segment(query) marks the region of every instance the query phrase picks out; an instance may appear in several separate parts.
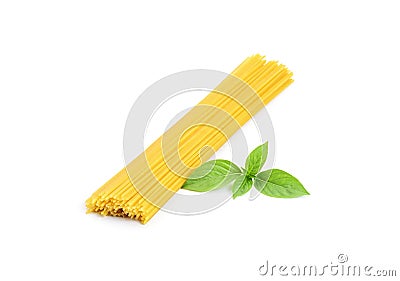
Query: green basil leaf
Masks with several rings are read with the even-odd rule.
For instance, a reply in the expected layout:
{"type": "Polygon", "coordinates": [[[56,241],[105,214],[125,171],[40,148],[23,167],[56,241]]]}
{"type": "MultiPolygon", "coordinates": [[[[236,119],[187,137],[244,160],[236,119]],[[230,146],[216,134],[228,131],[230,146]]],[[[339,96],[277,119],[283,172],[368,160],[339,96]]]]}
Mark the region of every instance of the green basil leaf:
{"type": "Polygon", "coordinates": [[[248,192],[251,188],[253,184],[253,179],[245,175],[240,175],[234,182],[233,187],[232,185],[233,199],[234,199],[239,196],[241,196],[248,192]]]}
{"type": "Polygon", "coordinates": [[[271,197],[280,198],[294,198],[309,194],[302,184],[293,176],[288,173],[278,169],[271,169],[260,173],[256,176],[254,185],[256,189],[260,191],[263,194],[271,197]]]}
{"type": "Polygon", "coordinates": [[[194,171],[189,177],[182,187],[183,189],[200,192],[204,192],[219,188],[231,182],[236,178],[242,174],[241,170],[238,166],[231,162],[227,160],[212,160],[203,164],[194,171]]]}
{"type": "Polygon", "coordinates": [[[247,175],[253,177],[259,172],[264,165],[266,161],[268,153],[268,142],[267,142],[263,144],[254,149],[248,156],[246,160],[245,167],[246,172],[247,170],[247,175]]]}

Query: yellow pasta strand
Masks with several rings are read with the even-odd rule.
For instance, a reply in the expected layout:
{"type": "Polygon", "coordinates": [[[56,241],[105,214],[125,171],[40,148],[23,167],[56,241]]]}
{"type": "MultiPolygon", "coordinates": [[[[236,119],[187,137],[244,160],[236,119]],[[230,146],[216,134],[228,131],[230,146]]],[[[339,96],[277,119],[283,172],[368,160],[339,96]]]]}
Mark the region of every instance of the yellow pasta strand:
{"type": "Polygon", "coordinates": [[[266,61],[261,55],[255,55],[247,58],[219,85],[196,106],[166,132],[154,142],[141,154],[95,192],[86,201],[87,211],[107,215],[125,217],[139,220],[143,224],[149,221],[157,212],[182,186],[191,172],[223,145],[238,129],[248,121],[271,100],[293,82],[291,72],[284,66],[275,61],[266,61]],[[202,150],[205,146],[209,148],[202,150]],[[202,151],[201,157],[198,155],[202,151]]]}

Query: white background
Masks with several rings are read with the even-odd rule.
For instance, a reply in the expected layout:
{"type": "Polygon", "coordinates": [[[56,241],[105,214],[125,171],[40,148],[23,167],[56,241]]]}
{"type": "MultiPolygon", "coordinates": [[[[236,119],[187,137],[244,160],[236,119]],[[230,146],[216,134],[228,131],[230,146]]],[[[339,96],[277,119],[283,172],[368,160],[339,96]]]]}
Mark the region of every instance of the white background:
{"type": "Polygon", "coordinates": [[[248,1],[239,5],[231,1],[69,1],[0,1],[0,113],[1,127],[0,166],[1,170],[0,195],[1,201],[0,280],[70,280],[75,277],[84,280],[262,280],[268,278],[259,275],[258,268],[267,260],[280,264],[330,264],[341,253],[347,254],[351,263],[398,270],[399,250],[399,132],[399,36],[400,16],[396,1],[248,1]],[[294,73],[295,83],[267,106],[275,128],[277,148],[276,166],[297,175],[312,196],[291,200],[262,197],[250,202],[245,196],[230,202],[215,211],[199,216],[180,216],[159,212],[145,227],[134,221],[85,214],[84,200],[123,166],[122,140],[125,120],[136,97],[153,82],[174,72],[196,68],[208,68],[229,72],[246,57],[254,53],[260,53],[286,64],[294,73]]]}

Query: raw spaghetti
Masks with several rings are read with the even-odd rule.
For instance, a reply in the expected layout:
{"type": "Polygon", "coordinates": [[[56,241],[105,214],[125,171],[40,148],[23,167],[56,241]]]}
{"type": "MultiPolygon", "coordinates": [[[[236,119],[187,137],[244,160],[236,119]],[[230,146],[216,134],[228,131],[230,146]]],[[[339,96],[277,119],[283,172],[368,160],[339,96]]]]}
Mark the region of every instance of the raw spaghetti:
{"type": "Polygon", "coordinates": [[[166,202],[179,190],[193,170],[201,164],[202,160],[208,159],[217,150],[243,125],[264,106],[293,82],[291,72],[284,66],[275,61],[266,61],[261,55],[255,55],[247,58],[219,85],[174,125],[153,143],[142,153],[96,191],[86,201],[87,211],[107,215],[125,217],[139,220],[143,224],[149,221],[166,202]],[[200,150],[202,157],[198,157],[200,150]]]}

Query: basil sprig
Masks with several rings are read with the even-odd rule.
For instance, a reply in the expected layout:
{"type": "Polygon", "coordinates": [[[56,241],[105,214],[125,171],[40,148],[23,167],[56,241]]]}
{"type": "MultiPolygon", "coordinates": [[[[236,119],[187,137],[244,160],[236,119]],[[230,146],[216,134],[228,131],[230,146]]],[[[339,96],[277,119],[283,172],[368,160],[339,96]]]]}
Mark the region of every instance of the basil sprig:
{"type": "Polygon", "coordinates": [[[228,184],[234,180],[242,174],[242,170],[238,166],[231,162],[227,160],[212,160],[203,164],[194,171],[190,176],[185,183],[182,188],[193,191],[204,192],[216,189],[228,184]]]}
{"type": "Polygon", "coordinates": [[[245,168],[240,168],[236,165],[228,160],[212,160],[203,164],[194,171],[187,180],[182,187],[184,189],[199,192],[205,192],[217,189],[227,185],[233,181],[232,190],[234,199],[247,193],[253,186],[261,193],[268,196],[278,198],[294,198],[309,194],[300,181],[293,176],[286,172],[278,169],[272,169],[260,172],[267,159],[268,151],[268,141],[253,150],[246,159],[245,168]]]}

